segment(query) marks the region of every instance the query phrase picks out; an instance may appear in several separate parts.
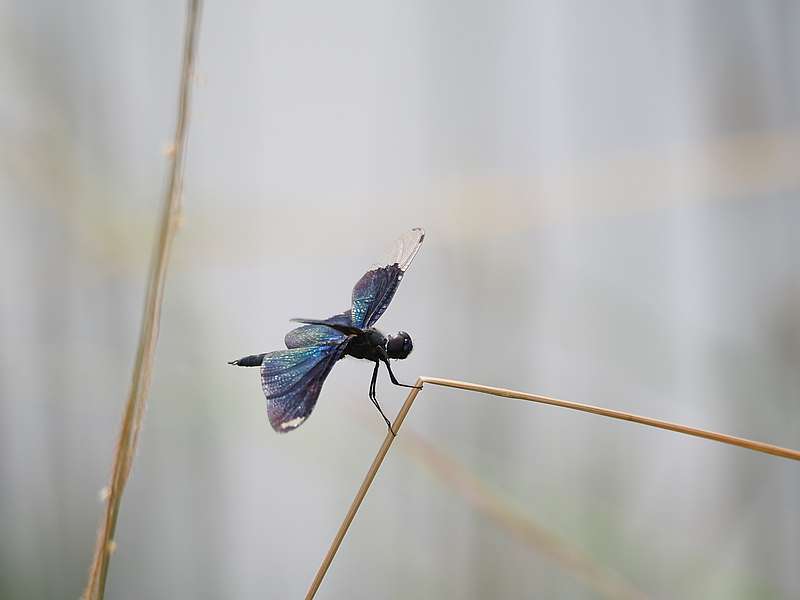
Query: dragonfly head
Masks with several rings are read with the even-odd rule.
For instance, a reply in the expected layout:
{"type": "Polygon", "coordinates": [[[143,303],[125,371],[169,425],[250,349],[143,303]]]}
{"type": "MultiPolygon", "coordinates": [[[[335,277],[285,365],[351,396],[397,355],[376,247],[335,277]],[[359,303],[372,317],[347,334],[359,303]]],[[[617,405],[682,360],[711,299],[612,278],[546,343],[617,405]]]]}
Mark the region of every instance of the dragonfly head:
{"type": "Polygon", "coordinates": [[[393,359],[405,359],[410,354],[413,349],[413,344],[410,335],[404,331],[400,331],[396,336],[389,336],[388,339],[386,348],[388,356],[393,359]]]}

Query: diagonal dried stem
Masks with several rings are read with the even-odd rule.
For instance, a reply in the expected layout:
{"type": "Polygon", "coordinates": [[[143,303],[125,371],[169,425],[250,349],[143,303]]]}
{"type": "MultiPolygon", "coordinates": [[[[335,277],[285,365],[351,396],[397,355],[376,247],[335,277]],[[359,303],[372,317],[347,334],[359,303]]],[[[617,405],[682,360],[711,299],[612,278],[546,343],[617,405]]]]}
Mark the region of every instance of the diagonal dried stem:
{"type": "MultiPolygon", "coordinates": [[[[306,595],[306,600],[313,598],[317,591],[345,535],[373,480],[396,436],[391,431],[387,431],[385,439],[367,473],[328,551],[306,595]]],[[[397,433],[423,383],[421,378],[415,383],[416,387],[411,389],[406,399],[392,425],[392,430],[397,433]]]]}
{"type": "Polygon", "coordinates": [[[648,596],[620,575],[599,564],[584,552],[544,528],[525,515],[462,464],[436,447],[417,433],[407,428],[404,433],[402,447],[432,471],[435,476],[462,496],[480,513],[534,550],[543,554],[560,565],[600,596],[618,600],[642,600],[648,596]]]}
{"type": "MultiPolygon", "coordinates": [[[[567,540],[548,530],[465,465],[449,454],[437,448],[423,436],[406,426],[399,448],[427,470],[436,481],[448,487],[463,498],[478,512],[499,527],[504,529],[528,547],[551,560],[595,592],[598,596],[616,600],[640,600],[648,597],[635,584],[597,561],[567,540]]],[[[378,424],[371,415],[357,414],[353,404],[353,416],[377,430],[378,424]]]]}
{"type": "Polygon", "coordinates": [[[184,51],[173,160],[161,221],[160,231],[151,264],[139,343],[130,390],[116,447],[110,484],[107,489],[105,514],[98,536],[93,560],[83,598],[87,600],[103,600],[110,558],[115,547],[114,536],[122,495],[132,467],[151,380],[152,368],[158,336],[166,273],[173,239],[178,228],[189,120],[189,109],[201,8],[201,0],[190,0],[188,4],[184,51]]]}
{"type": "MultiPolygon", "coordinates": [[[[619,411],[532,394],[466,382],[432,377],[420,377],[415,385],[428,384],[460,389],[503,397],[514,398],[561,407],[632,422],[703,438],[760,452],[794,460],[800,460],[800,451],[728,435],[619,411]]],[[[394,436],[388,432],[386,437],[367,473],[308,590],[305,600],[311,600],[318,590],[324,577],[389,449],[394,441],[394,436]]],[[[399,434],[400,428],[420,389],[411,389],[391,429],[399,434]]]]}

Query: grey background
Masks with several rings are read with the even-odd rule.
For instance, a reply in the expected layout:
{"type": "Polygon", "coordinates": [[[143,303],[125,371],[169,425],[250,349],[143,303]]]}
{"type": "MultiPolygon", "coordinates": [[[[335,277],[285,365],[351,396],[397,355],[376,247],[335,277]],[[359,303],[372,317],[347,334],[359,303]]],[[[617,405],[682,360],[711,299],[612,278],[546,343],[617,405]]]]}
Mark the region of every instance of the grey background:
{"type": "MultiPolygon", "coordinates": [[[[257,373],[224,364],[240,355],[278,349],[292,316],[324,317],[347,308],[351,285],[401,231],[424,225],[429,237],[381,326],[411,331],[417,349],[395,372],[407,382],[422,374],[459,378],[611,407],[800,448],[800,261],[797,250],[800,130],[800,4],[787,1],[619,2],[205,2],[186,181],[184,219],[170,267],[153,386],[136,465],[123,503],[108,598],[291,598],[303,595],[385,431],[367,396],[370,365],[347,359],[332,372],[312,418],[295,433],[280,437],[268,428],[257,373]]],[[[147,269],[169,162],[162,153],[173,132],[184,13],[183,2],[107,3],[0,2],[0,370],[0,595],[4,598],[78,598],[84,584],[137,341],[147,269]]],[[[637,426],[510,400],[430,388],[421,395],[405,425],[467,466],[536,522],[656,598],[795,598],[800,596],[800,472],[796,463],[637,426]]],[[[411,458],[399,437],[324,583],[318,598],[593,598],[568,569],[508,535],[411,458]]],[[[382,377],[377,391],[386,411],[394,415],[406,394],[382,377]]]]}

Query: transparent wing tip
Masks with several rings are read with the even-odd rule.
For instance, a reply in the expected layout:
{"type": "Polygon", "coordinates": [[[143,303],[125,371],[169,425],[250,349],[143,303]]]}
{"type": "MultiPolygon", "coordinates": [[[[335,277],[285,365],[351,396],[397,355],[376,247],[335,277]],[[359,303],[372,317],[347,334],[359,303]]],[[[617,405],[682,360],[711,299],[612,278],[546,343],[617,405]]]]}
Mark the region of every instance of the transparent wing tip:
{"type": "Polygon", "coordinates": [[[385,266],[395,264],[399,266],[402,271],[406,271],[412,262],[418,251],[425,237],[425,231],[420,227],[415,227],[407,232],[397,239],[388,255],[384,259],[378,266],[385,266]]]}

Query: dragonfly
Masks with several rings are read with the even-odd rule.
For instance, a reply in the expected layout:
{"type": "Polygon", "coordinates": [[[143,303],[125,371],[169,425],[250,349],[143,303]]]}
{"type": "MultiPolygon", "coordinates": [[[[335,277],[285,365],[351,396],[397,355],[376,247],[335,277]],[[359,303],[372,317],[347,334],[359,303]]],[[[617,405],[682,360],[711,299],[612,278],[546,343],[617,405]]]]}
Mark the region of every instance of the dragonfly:
{"type": "Polygon", "coordinates": [[[348,356],[373,362],[374,366],[368,396],[383,418],[390,432],[395,434],[376,397],[376,383],[381,364],[385,365],[392,383],[400,387],[419,388],[398,381],[392,370],[390,359],[406,359],[413,350],[411,335],[404,331],[388,337],[374,327],[391,302],[405,273],[415,258],[426,235],[422,228],[414,228],[402,235],[394,244],[386,259],[370,268],[353,287],[350,309],[326,319],[290,319],[303,324],[285,334],[286,349],[243,357],[228,363],[239,367],[260,367],[262,388],[267,401],[267,411],[270,424],[277,433],[284,433],[294,430],[306,421],[314,408],[325,380],[336,362],[348,356]]]}

